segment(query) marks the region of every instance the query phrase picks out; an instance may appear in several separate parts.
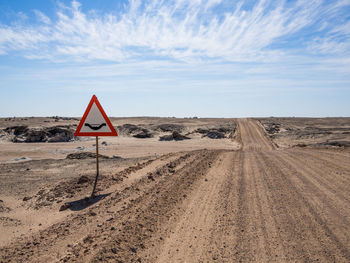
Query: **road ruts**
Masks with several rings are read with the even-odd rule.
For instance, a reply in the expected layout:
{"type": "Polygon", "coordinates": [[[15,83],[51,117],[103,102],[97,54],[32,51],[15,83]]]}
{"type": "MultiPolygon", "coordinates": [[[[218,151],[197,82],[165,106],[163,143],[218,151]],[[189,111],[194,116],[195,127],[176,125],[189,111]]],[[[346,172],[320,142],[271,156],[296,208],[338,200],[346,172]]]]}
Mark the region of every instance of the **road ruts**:
{"type": "Polygon", "coordinates": [[[272,141],[268,138],[266,136],[261,126],[257,124],[257,122],[251,119],[239,119],[238,121],[238,125],[239,133],[241,137],[240,139],[242,144],[242,150],[247,151],[251,151],[274,150],[276,147],[272,141]]]}
{"type": "Polygon", "coordinates": [[[325,150],[319,154],[316,150],[277,149],[257,123],[249,118],[238,122],[242,145],[241,151],[225,153],[206,176],[210,178],[209,182],[198,182],[196,189],[182,206],[184,213],[180,221],[163,226],[164,229],[172,229],[162,244],[156,249],[148,250],[149,254],[159,251],[160,255],[147,262],[350,262],[350,201],[349,155],[325,150]]]}

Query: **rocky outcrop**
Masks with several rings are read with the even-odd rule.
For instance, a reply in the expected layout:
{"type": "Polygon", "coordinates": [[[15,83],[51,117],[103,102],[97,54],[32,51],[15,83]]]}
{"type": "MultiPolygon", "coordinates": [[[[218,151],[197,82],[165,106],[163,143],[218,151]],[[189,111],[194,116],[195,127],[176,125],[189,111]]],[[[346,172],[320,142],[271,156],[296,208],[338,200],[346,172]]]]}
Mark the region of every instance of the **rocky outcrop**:
{"type": "Polygon", "coordinates": [[[43,142],[68,142],[74,139],[74,130],[69,126],[57,126],[41,128],[28,128],[28,126],[12,126],[3,130],[10,135],[13,142],[20,143],[43,142]]]}
{"type": "Polygon", "coordinates": [[[202,134],[202,137],[207,137],[211,139],[218,139],[229,138],[230,136],[230,135],[234,134],[235,130],[236,130],[236,126],[232,126],[234,125],[231,126],[215,128],[199,128],[194,131],[194,133],[198,133],[202,134]]]}

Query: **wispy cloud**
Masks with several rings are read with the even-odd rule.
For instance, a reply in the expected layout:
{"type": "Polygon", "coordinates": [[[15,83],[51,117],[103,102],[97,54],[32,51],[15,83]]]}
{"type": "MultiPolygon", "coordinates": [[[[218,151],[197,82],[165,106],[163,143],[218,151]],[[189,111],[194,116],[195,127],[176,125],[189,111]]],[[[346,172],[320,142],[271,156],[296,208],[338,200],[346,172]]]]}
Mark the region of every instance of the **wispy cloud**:
{"type": "Polygon", "coordinates": [[[33,12],[34,12],[36,16],[39,21],[46,24],[50,24],[51,22],[50,18],[40,11],[38,10],[33,10],[33,12]]]}
{"type": "Polygon", "coordinates": [[[261,0],[247,8],[243,1],[233,5],[231,1],[219,0],[198,0],[150,1],[130,0],[123,10],[101,15],[97,12],[83,12],[80,3],[74,0],[70,6],[61,5],[57,12],[57,19],[53,20],[38,10],[33,10],[41,24],[32,24],[0,25],[0,55],[15,51],[29,59],[38,59],[63,60],[67,59],[84,60],[124,61],[130,59],[164,58],[183,61],[208,60],[215,60],[236,62],[249,61],[268,61],[276,59],[287,52],[281,46],[282,42],[294,37],[297,33],[309,27],[318,26],[319,33],[314,38],[305,40],[300,39],[299,46],[289,48],[288,53],[305,46],[305,52],[316,53],[349,52],[349,24],[333,26],[332,21],[344,7],[350,5],[349,1],[334,1],[330,4],[319,0],[300,0],[293,2],[261,0]],[[324,28],[320,31],[321,23],[324,28]]]}

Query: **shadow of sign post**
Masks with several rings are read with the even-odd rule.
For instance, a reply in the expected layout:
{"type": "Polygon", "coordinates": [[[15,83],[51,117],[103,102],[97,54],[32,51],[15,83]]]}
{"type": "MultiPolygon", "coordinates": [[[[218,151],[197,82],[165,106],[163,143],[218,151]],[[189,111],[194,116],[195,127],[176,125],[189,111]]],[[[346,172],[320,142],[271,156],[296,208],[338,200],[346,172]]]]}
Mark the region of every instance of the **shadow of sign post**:
{"type": "Polygon", "coordinates": [[[67,203],[69,207],[70,210],[75,211],[79,211],[84,209],[102,200],[111,194],[109,193],[107,194],[95,195],[94,197],[86,198],[70,202],[67,203]]]}

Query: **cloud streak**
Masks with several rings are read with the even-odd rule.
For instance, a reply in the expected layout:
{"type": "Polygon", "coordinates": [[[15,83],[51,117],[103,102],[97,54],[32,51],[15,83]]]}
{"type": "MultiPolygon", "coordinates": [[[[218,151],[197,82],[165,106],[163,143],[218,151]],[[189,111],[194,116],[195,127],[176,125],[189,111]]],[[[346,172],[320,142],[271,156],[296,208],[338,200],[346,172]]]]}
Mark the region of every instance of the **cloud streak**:
{"type": "Polygon", "coordinates": [[[83,12],[80,3],[74,0],[70,6],[61,5],[56,14],[58,19],[54,20],[39,11],[34,11],[40,24],[28,24],[0,25],[0,54],[16,53],[30,59],[47,59],[59,61],[71,60],[82,61],[100,60],[122,62],[126,60],[168,59],[180,61],[201,61],[206,60],[235,62],[266,61],[276,60],[287,52],[283,47],[288,40],[303,30],[323,23],[325,28],[313,38],[298,42],[299,46],[289,47],[288,53],[306,47],[304,52],[313,53],[331,54],[349,51],[350,34],[348,25],[333,26],[332,22],[345,6],[349,6],[349,1],[337,1],[327,5],[319,0],[300,0],[292,2],[260,0],[248,8],[243,1],[236,4],[223,0],[198,0],[150,1],[130,0],[122,10],[100,15],[96,12],[83,12]]]}

